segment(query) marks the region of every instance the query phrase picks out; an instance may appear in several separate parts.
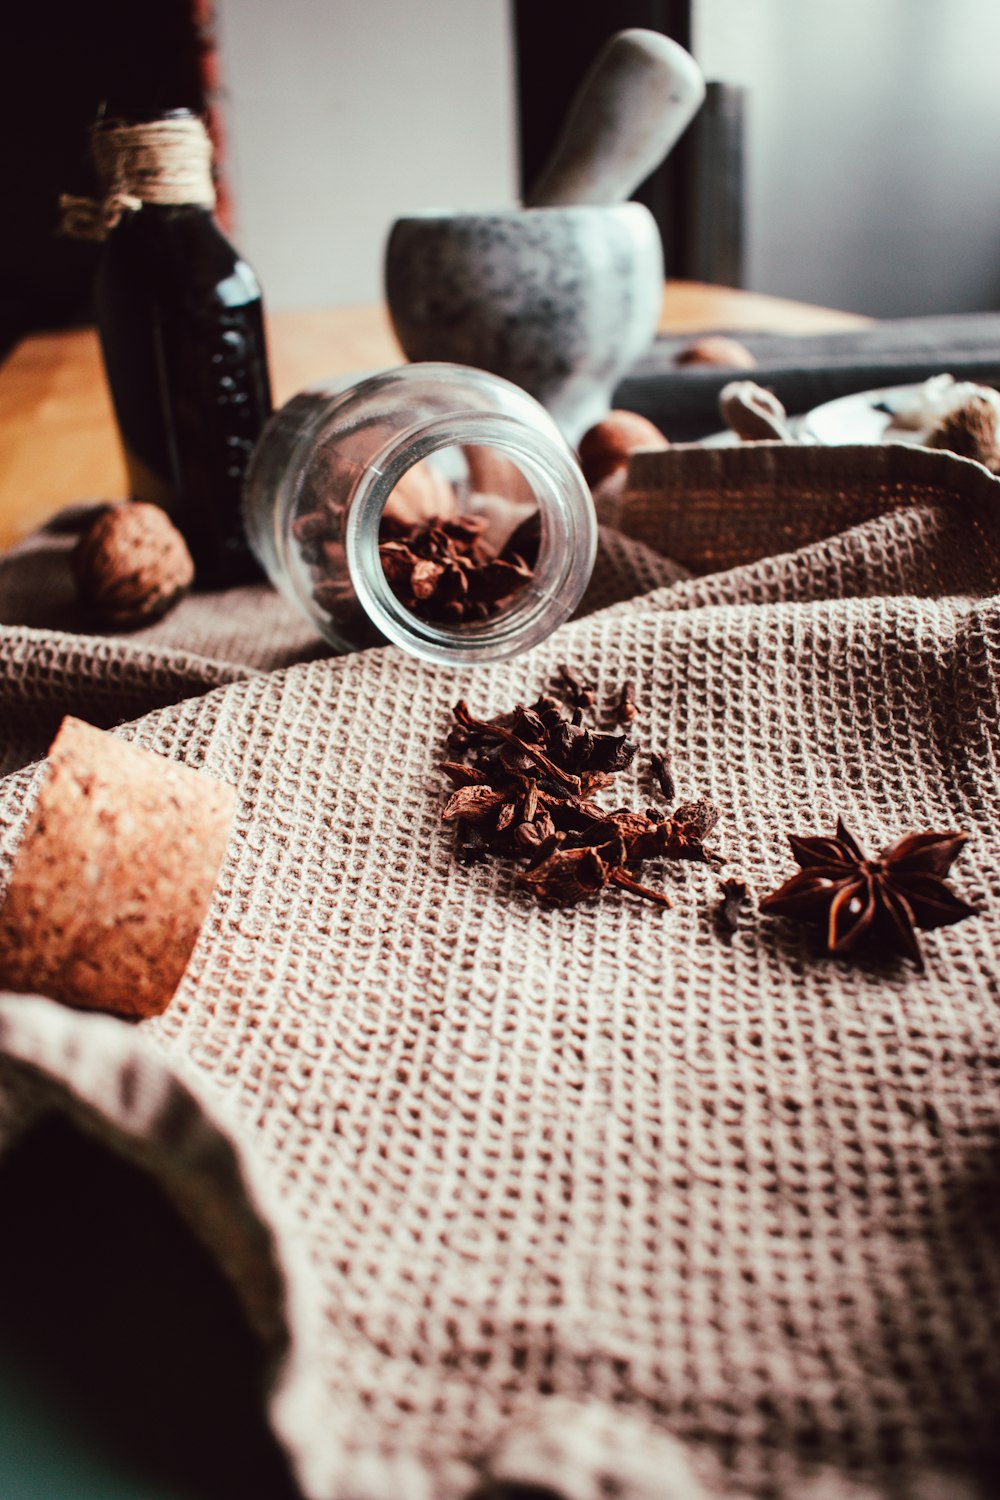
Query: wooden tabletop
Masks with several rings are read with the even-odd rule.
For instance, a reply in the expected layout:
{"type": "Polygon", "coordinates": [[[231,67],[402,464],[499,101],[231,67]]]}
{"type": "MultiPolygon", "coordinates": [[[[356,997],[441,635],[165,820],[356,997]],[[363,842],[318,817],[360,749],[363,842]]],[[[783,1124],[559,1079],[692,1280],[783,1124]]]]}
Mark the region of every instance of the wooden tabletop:
{"type": "MultiPolygon", "coordinates": [[[[18,345],[0,371],[0,549],[6,547],[70,502],[125,496],[125,476],[96,336],[92,329],[33,335],[18,345]]],[[[278,404],[313,381],[331,375],[378,368],[403,362],[383,306],[281,312],[269,317],[269,351],[275,400],[278,404]]],[[[663,332],[684,333],[718,329],[794,333],[835,332],[864,326],[866,318],[769,296],[696,283],[671,282],[666,286],[660,327],[663,332]]]]}

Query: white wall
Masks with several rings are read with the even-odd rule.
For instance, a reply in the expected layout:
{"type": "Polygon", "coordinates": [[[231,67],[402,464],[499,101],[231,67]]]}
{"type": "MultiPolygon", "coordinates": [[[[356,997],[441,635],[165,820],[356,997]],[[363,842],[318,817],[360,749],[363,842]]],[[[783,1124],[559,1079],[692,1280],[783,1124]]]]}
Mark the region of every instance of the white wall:
{"type": "Polygon", "coordinates": [[[693,50],[708,79],[748,85],[747,148],[747,286],[760,290],[884,316],[1000,308],[1000,197],[996,168],[1000,135],[1000,2],[992,0],[695,0],[693,50]]]}
{"type": "Polygon", "coordinates": [[[233,238],[258,273],[271,309],[372,302],[381,296],[382,253],[388,229],[394,217],[417,209],[497,206],[516,200],[516,138],[512,25],[507,0],[216,0],[229,175],[237,212],[233,238]]]}

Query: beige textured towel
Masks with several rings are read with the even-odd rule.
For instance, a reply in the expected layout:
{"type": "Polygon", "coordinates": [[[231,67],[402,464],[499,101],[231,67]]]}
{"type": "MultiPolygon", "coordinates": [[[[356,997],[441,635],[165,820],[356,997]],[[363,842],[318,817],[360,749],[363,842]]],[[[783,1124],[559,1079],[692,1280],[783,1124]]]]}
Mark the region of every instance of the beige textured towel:
{"type": "MultiPolygon", "coordinates": [[[[766,446],[740,451],[675,450],[635,464],[636,492],[610,516],[588,613],[515,662],[457,671],[419,663],[390,648],[330,660],[264,588],[187,601],[160,626],[114,639],[81,634],[65,575],[65,537],[42,537],[0,565],[0,873],[9,871],[56,722],[71,711],[238,786],[237,813],[209,917],[177,997],[163,1017],[134,1026],[21,995],[0,998],[0,1132],[11,1142],[51,1107],[63,1109],[153,1172],[238,1286],[254,1328],[279,1357],[269,1416],[310,1500],[460,1500],[506,1481],[576,1500],[699,1495],[690,1462],[715,1493],[797,1497],[817,1464],[819,1494],[995,1495],[1000,1354],[1000,797],[997,756],[1000,483],[972,462],[910,449],[811,450],[766,446]],[[808,931],[751,913],[729,945],[714,930],[719,874],[704,865],[663,866],[674,909],[664,913],[617,890],[571,910],[546,910],[515,887],[509,866],[454,862],[436,766],[455,699],[486,715],[543,691],[562,661],[596,678],[605,703],[626,675],[637,682],[640,744],[669,752],[680,797],[707,794],[723,809],[715,845],[759,896],[793,870],[784,832],[831,831],[837,814],[874,850],[913,828],[963,828],[971,834],[952,881],[980,914],[922,939],[928,966],[823,959],[808,931]]],[[[648,763],[642,754],[611,799],[646,805],[648,763]]]]}

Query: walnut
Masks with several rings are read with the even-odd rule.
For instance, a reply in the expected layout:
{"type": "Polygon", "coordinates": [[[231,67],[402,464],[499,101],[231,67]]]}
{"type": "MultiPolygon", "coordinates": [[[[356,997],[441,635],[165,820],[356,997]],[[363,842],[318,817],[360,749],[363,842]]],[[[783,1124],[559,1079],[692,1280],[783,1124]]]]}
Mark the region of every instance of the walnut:
{"type": "Polygon", "coordinates": [[[946,450],[962,457],[973,459],[996,473],[1000,467],[1000,444],[998,440],[998,418],[993,392],[973,393],[960,405],[951,409],[931,429],[924,439],[927,447],[946,450]]]}
{"type": "Polygon", "coordinates": [[[142,502],[128,502],[105,507],[95,516],[81,536],[70,559],[80,598],[97,612],[107,624],[127,629],[149,624],[165,615],[187,592],[194,578],[194,566],[184,539],[160,507],[142,502]]]}
{"type": "Polygon", "coordinates": [[[673,361],[677,366],[700,365],[739,368],[754,368],[757,363],[756,358],[741,342],[726,336],[712,335],[697,340],[680,350],[673,361]]]}
{"type": "Polygon", "coordinates": [[[630,411],[618,409],[610,411],[606,418],[589,429],[580,441],[578,455],[581,468],[588,484],[592,490],[617,471],[626,467],[631,453],[642,450],[662,450],[669,446],[667,440],[655,425],[643,416],[630,411]]]}

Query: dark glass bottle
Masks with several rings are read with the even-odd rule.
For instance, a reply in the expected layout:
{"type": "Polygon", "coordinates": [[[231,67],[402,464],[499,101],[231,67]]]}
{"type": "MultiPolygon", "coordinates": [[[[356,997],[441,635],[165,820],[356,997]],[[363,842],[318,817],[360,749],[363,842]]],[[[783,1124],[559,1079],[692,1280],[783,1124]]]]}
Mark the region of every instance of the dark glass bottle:
{"type": "MultiPolygon", "coordinates": [[[[141,209],[125,210],[105,240],[96,275],[95,304],[102,351],[123,446],[133,498],[153,501],[167,510],[188,542],[201,586],[218,587],[262,576],[242,532],[241,485],[254,443],[272,407],[260,287],[252,271],[221,232],[206,202],[150,202],[126,175],[124,189],[143,199],[141,209]]],[[[169,118],[194,118],[176,110],[169,118]]]]}

